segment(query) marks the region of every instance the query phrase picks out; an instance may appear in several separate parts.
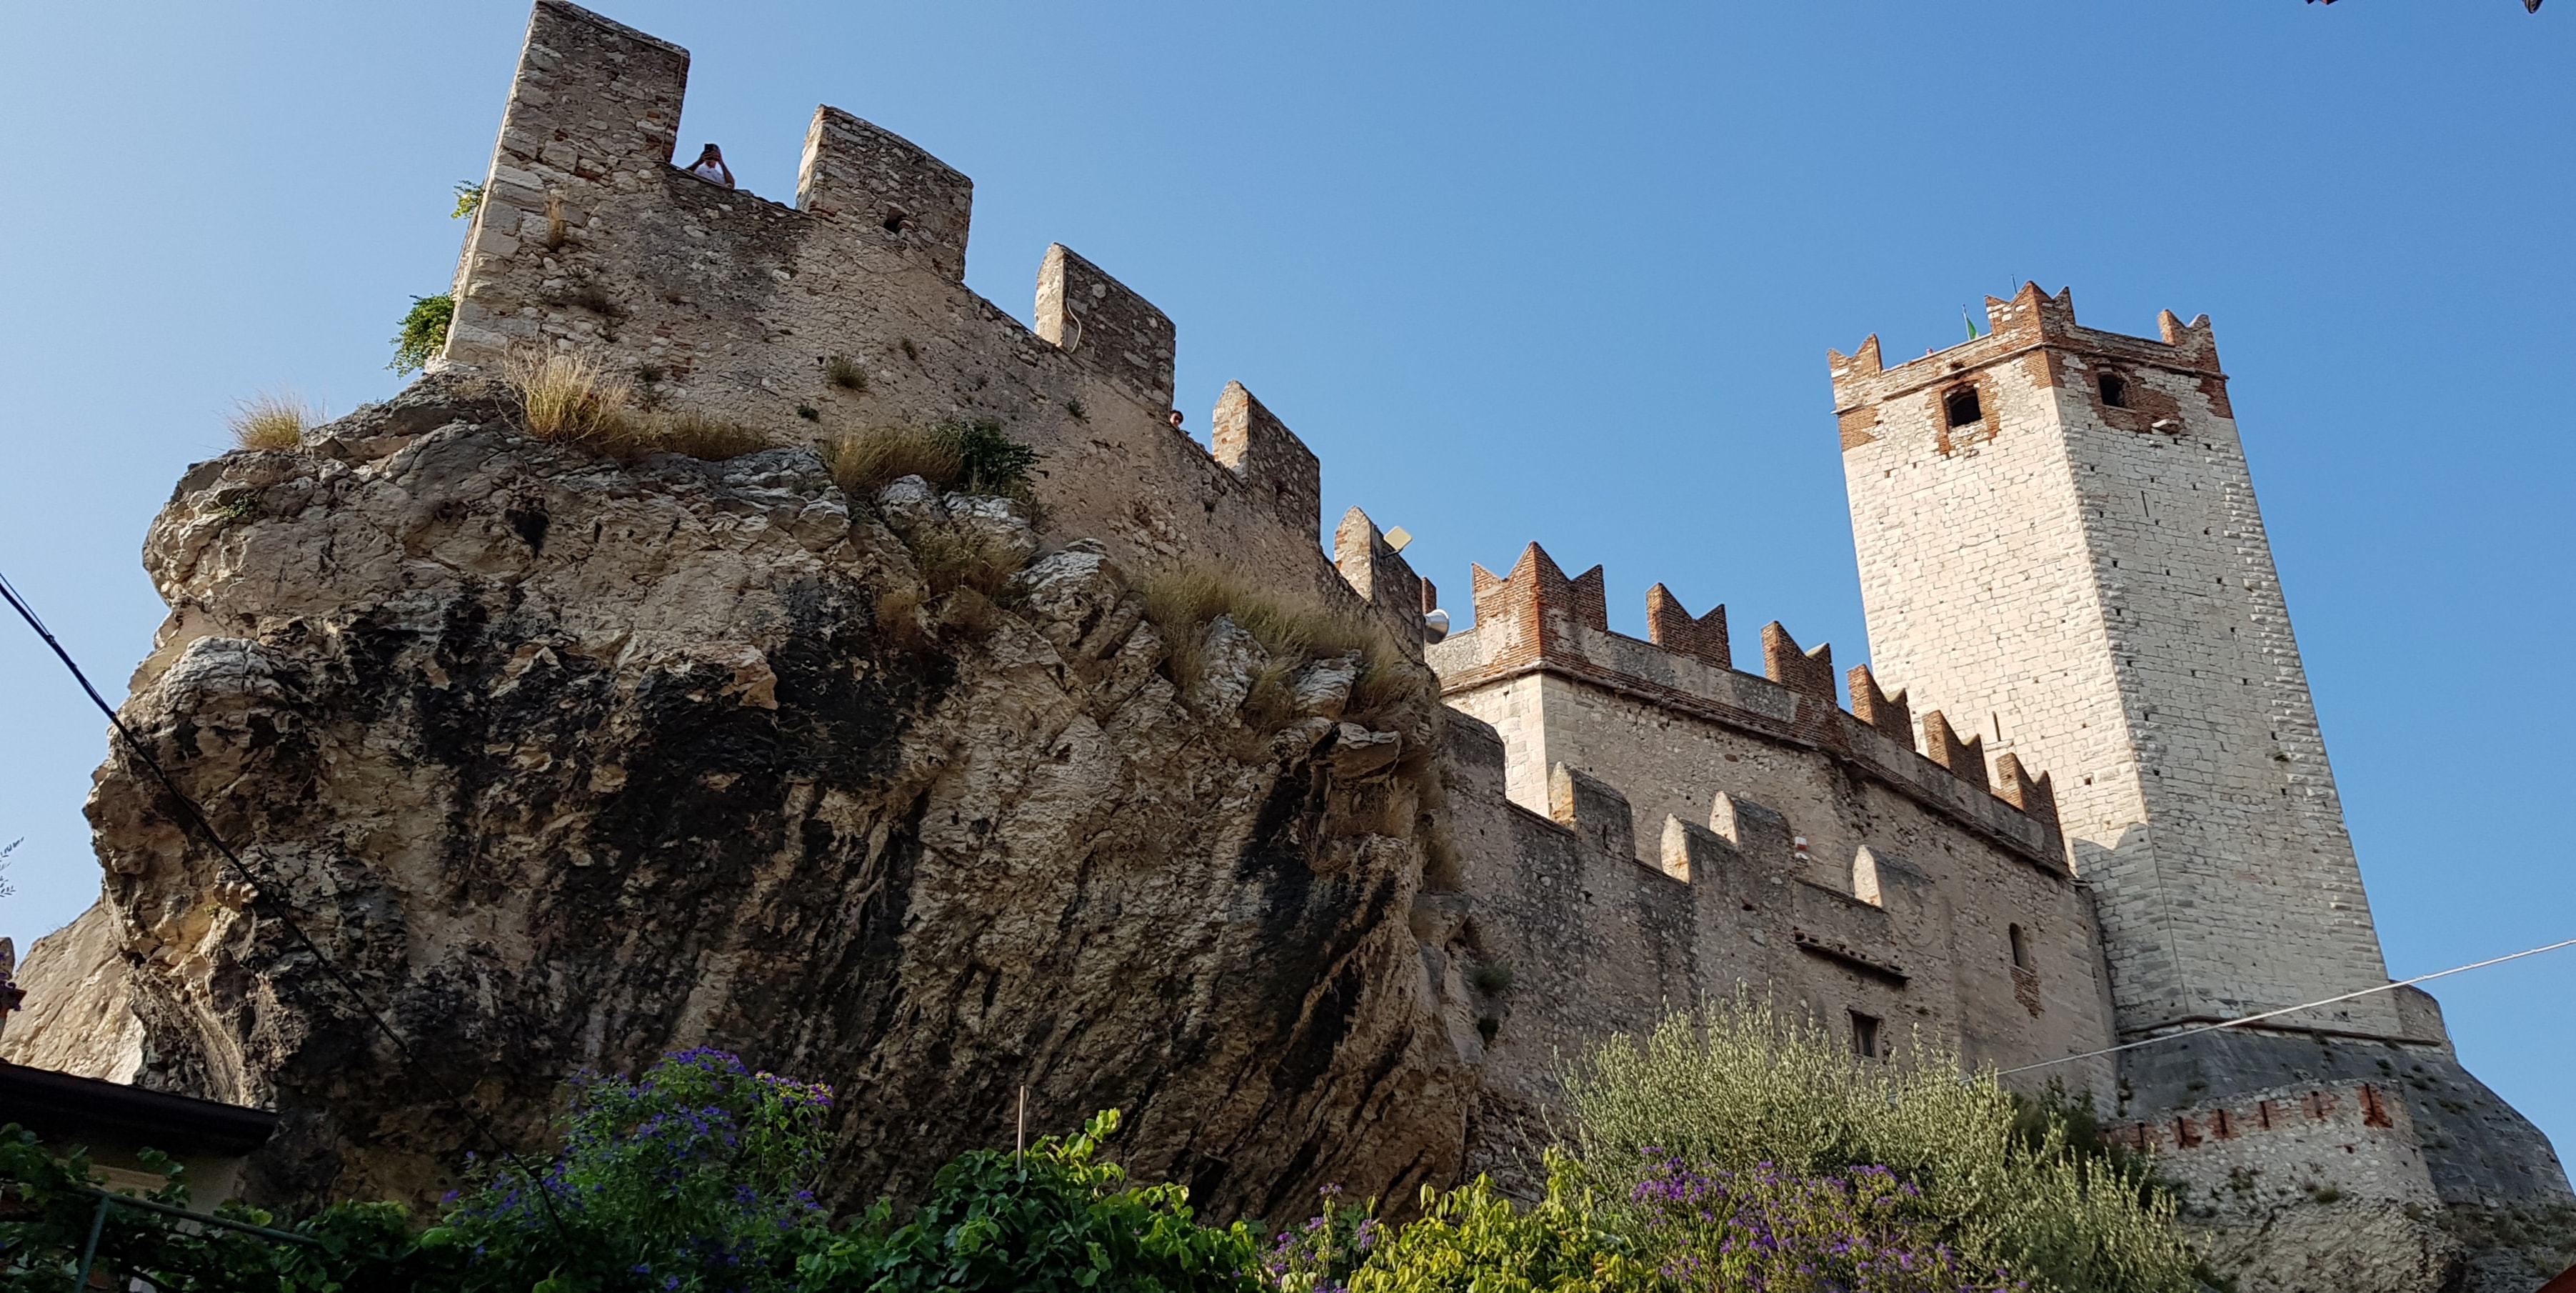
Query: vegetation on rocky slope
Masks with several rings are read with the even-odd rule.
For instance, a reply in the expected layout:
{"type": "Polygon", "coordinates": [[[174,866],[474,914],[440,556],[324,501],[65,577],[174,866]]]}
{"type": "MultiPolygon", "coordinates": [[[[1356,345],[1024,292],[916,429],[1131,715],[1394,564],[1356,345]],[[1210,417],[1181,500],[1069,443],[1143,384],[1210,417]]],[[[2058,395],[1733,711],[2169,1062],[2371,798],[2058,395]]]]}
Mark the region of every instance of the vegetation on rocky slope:
{"type": "MultiPolygon", "coordinates": [[[[1962,1082],[1932,1054],[1910,1067],[1854,1060],[1829,1048],[1808,1024],[1756,1007],[1677,1016],[1643,1044],[1620,1038],[1588,1057],[1571,1085],[1575,1131],[1545,1152],[1545,1197],[1518,1205],[1481,1177],[1453,1190],[1423,1189],[1414,1218],[1394,1225],[1326,1190],[1318,1216],[1264,1242],[1251,1223],[1200,1221],[1180,1184],[1135,1184],[1100,1155],[1121,1127],[1116,1110],[1020,1151],[973,1149],[950,1161],[908,1209],[885,1197],[837,1222],[822,1202],[831,1091],[748,1068],[732,1055],[704,1048],[667,1055],[634,1081],[589,1073],[570,1082],[558,1153],[545,1163],[487,1162],[428,1228],[414,1231],[398,1204],[340,1203],[292,1227],[314,1244],[193,1228],[163,1215],[116,1208],[98,1246],[102,1269],[168,1290],[400,1289],[473,1291],[826,1290],[1117,1290],[1225,1293],[1690,1293],[1694,1291],[1941,1293],[1999,1289],[2162,1293],[2190,1288],[2191,1257],[2137,1169],[2070,1144],[2063,1116],[2030,1117],[1984,1075],[1962,1082]]],[[[0,1289],[55,1287],[82,1246],[95,1202],[84,1157],[55,1158],[15,1128],[0,1139],[0,1177],[16,1198],[0,1229],[0,1289]]],[[[234,1205],[232,1219],[270,1227],[276,1218],[234,1205]]],[[[185,1198],[175,1167],[163,1201],[185,1198]]]]}

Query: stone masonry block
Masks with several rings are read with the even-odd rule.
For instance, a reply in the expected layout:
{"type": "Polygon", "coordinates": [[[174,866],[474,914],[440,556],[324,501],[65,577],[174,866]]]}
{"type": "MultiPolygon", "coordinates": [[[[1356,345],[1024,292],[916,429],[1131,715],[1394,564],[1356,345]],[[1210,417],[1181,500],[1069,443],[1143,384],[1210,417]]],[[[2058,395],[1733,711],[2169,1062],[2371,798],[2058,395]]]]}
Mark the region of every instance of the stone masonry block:
{"type": "Polygon", "coordinates": [[[848,222],[864,231],[870,240],[922,256],[948,279],[963,281],[974,186],[969,178],[905,139],[837,108],[818,106],[809,128],[799,179],[798,208],[848,222]]]}
{"type": "Polygon", "coordinates": [[[1574,829],[1593,845],[1613,858],[1635,857],[1634,827],[1631,807],[1626,797],[1614,788],[1560,762],[1551,769],[1549,788],[1550,815],[1559,823],[1574,829]]]}
{"type": "Polygon", "coordinates": [[[1035,316],[1037,333],[1095,372],[1127,388],[1152,410],[1168,410],[1172,405],[1177,342],[1172,321],[1145,298],[1059,243],[1048,247],[1038,281],[1035,316]]]}
{"type": "Polygon", "coordinates": [[[1211,448],[1216,459],[1241,477],[1257,499],[1288,525],[1302,527],[1311,539],[1320,539],[1320,471],[1318,459],[1291,431],[1239,382],[1227,383],[1213,414],[1211,448]]]}

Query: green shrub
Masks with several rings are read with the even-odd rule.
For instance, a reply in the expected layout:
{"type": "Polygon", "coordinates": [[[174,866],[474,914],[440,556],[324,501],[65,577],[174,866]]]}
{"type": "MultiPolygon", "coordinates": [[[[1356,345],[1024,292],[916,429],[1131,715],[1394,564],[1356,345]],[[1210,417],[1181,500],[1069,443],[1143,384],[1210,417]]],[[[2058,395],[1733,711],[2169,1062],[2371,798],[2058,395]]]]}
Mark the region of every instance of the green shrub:
{"type": "Polygon", "coordinates": [[[1626,1188],[1639,1180],[1650,1150],[1718,1170],[1743,1171],[1764,1164],[1812,1175],[1875,1163],[1918,1187],[1942,1234],[1979,1269],[2007,1268],[2039,1288],[2088,1293],[2179,1293],[2192,1287],[2193,1255],[2173,1225],[2174,1206],[2138,1166],[2074,1144],[2065,1116],[2042,1113],[2036,1130],[2017,1126],[2025,1111],[1989,1071],[1963,1079],[1956,1055],[1920,1047],[1902,1063],[1859,1061],[1812,1020],[1743,999],[1732,1004],[1670,1015],[1644,1041],[1617,1037],[1564,1075],[1574,1126],[1572,1146],[1595,1183],[1626,1188]]]}
{"type": "Polygon", "coordinates": [[[1319,1212],[1300,1228],[1278,1234],[1262,1259],[1260,1273],[1264,1287],[1282,1293],[1332,1293],[1347,1289],[1349,1280],[1389,1231],[1374,1215],[1374,1198],[1355,1206],[1341,1201],[1342,1188],[1331,1184],[1320,1190],[1319,1212]]]}
{"type": "Polygon", "coordinates": [[[1874,1293],[1963,1293],[1967,1290],[2014,1290],[2020,1287],[2008,1271],[1976,1273],[1959,1252],[1939,1240],[1940,1221],[1926,1208],[1921,1191],[1878,1165],[1813,1176],[1763,1164],[1744,1171],[1696,1168],[1668,1157],[1630,1192],[1628,1218],[1635,1240],[1660,1271],[1686,1289],[1870,1290],[1874,1293]]]}
{"type": "Polygon", "coordinates": [[[1595,1202],[1574,1186],[1567,1171],[1551,1170],[1546,1199],[1528,1211],[1518,1211],[1482,1177],[1445,1195],[1426,1186],[1422,1195],[1423,1216],[1379,1242],[1350,1280],[1348,1293],[1646,1293],[1672,1287],[1626,1238],[1600,1224],[1595,1202]]]}
{"type": "Polygon", "coordinates": [[[1031,488],[1031,473],[1042,456],[1036,448],[1008,438],[997,421],[944,424],[935,434],[956,453],[961,472],[955,488],[969,494],[991,496],[1015,496],[1031,488]]]}
{"type": "Polygon", "coordinates": [[[424,1249],[462,1256],[466,1289],[542,1293],[621,1289],[789,1289],[801,1241],[813,1241],[827,1218],[813,1194],[828,1142],[822,1126],[830,1104],[829,1090],[750,1070],[729,1053],[699,1048],[665,1056],[636,1081],[588,1073],[573,1080],[561,1155],[539,1175],[512,1164],[493,1169],[420,1240],[424,1249]]]}
{"type": "Polygon", "coordinates": [[[444,347],[453,317],[454,305],[452,295],[414,297],[394,339],[395,355],[386,367],[400,374],[408,374],[419,370],[444,347]]]}
{"type": "Polygon", "coordinates": [[[985,1290],[1001,1293],[1252,1293],[1256,1239],[1242,1223],[1220,1230],[1197,1224],[1180,1185],[1127,1186],[1122,1168],[1092,1158],[1120,1121],[1115,1110],[1101,1112],[1076,1136],[1042,1138],[1022,1157],[998,1150],[968,1151],[940,1170],[927,1203],[909,1220],[897,1226],[890,1203],[880,1202],[852,1228],[800,1261],[801,1288],[896,1293],[927,1293],[931,1290],[985,1290]]]}
{"type": "MultiPolygon", "coordinates": [[[[312,1293],[403,1293],[453,1288],[454,1265],[415,1247],[404,1208],[392,1203],[341,1203],[287,1229],[313,1243],[284,1242],[234,1229],[207,1226],[136,1207],[113,1204],[100,1219],[97,1193],[103,1185],[84,1150],[51,1154],[31,1132],[11,1123],[0,1129],[0,1179],[15,1197],[0,1215],[0,1290],[52,1293],[69,1288],[95,1221],[99,1222],[91,1278],[115,1289],[145,1285],[165,1293],[245,1293],[252,1290],[303,1290],[312,1293]]],[[[182,1209],[191,1203],[184,1169],[165,1155],[146,1148],[140,1157],[165,1178],[162,1186],[136,1198],[182,1209]]],[[[268,1212],[229,1202],[215,1215],[261,1228],[285,1225],[268,1212]]]]}

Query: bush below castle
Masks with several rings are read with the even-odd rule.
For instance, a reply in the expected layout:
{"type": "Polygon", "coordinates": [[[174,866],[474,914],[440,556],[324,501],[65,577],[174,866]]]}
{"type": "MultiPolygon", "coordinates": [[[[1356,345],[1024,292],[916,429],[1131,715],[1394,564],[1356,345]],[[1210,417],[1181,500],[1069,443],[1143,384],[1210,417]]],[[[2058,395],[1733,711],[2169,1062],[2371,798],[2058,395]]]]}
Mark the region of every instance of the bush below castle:
{"type": "MultiPolygon", "coordinates": [[[[1481,1178],[1451,1192],[1424,1191],[1416,1218],[1393,1225],[1327,1191],[1313,1220],[1267,1240],[1247,1222],[1216,1227],[1195,1217],[1179,1184],[1136,1184],[1100,1155],[1120,1119],[1104,1111],[1077,1134],[1043,1137],[1024,1154],[979,1149],[951,1161],[908,1214],[888,1199],[837,1223],[816,1201],[832,1097],[824,1088],[756,1071],[712,1049],[669,1054],[635,1080],[593,1075],[572,1081],[560,1152],[544,1164],[486,1161],[433,1225],[415,1231],[397,1204],[344,1202],[288,1228],[310,1244],[210,1228],[133,1208],[109,1208],[94,1267],[120,1289],[137,1280],[168,1293],[407,1290],[423,1293],[610,1293],[980,1290],[1044,1293],[1654,1293],[1750,1289],[1779,1293],[1953,1293],[1964,1290],[2188,1290],[2190,1260],[2137,1165],[2104,1165],[2072,1179],[2101,1195],[1992,1191],[1963,1211],[1957,1178],[1983,1158],[2025,1170],[2092,1159],[2070,1152],[2064,1111],[2014,1109],[1986,1080],[1949,1082],[2003,1114],[1956,1128],[1940,1161],[1852,1162],[1851,1109],[1889,1101],[1885,1066],[1818,1062],[1817,1041],[1761,1011],[1678,1020],[1641,1049],[1615,1043],[1570,1077],[1578,1133],[1545,1153],[1545,1197],[1518,1205],[1481,1178]],[[1714,1139],[1708,1123],[1672,1122],[1672,1147],[1630,1144],[1679,1075],[1703,1085],[1786,1071],[1827,1089],[1767,1139],[1794,1152],[1738,1162],[1766,1142],[1759,1101],[1714,1139]],[[2001,1250],[2028,1257],[2019,1269],[1994,1261],[2001,1250]]],[[[0,1291],[66,1288],[93,1221],[95,1179],[82,1153],[55,1154],[15,1127],[0,1136],[0,1291]]],[[[1900,1093],[1955,1124],[1959,1102],[1900,1093]]],[[[257,1226],[279,1224],[259,1210],[227,1204],[227,1216],[257,1226]]],[[[158,1201],[183,1203],[186,1183],[174,1165],[158,1201]]]]}

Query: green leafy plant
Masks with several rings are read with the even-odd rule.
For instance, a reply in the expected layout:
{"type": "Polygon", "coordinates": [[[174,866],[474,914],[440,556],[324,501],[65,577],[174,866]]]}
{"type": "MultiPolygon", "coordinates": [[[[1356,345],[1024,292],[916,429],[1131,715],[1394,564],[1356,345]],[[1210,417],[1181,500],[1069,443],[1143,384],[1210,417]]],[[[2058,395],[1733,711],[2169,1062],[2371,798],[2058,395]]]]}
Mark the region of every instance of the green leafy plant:
{"type": "Polygon", "coordinates": [[[454,187],[455,204],[450,217],[460,219],[470,217],[478,210],[485,196],[484,184],[460,180],[454,187]]]}
{"type": "Polygon", "coordinates": [[[1811,1176],[1762,1163],[1743,1171],[1697,1168],[1666,1156],[1630,1191],[1627,1230],[1664,1275],[1688,1290],[1870,1290],[1874,1293],[1965,1293],[1969,1290],[2013,1291],[2025,1288],[2007,1271],[1976,1271],[1963,1255],[1939,1239],[1940,1222],[1924,1205],[1921,1190],[1879,1165],[1811,1176]]]}
{"type": "Polygon", "coordinates": [[[1525,1211],[1518,1210],[1483,1177],[1445,1195],[1426,1186],[1422,1195],[1422,1216],[1381,1242],[1349,1280],[1349,1293],[1655,1293],[1673,1287],[1653,1265],[1641,1258],[1635,1243],[1604,1224],[1594,1201],[1583,1193],[1565,1164],[1553,1158],[1545,1200],[1525,1211]]]}
{"type": "Polygon", "coordinates": [[[394,338],[395,355],[386,367],[399,374],[408,374],[419,370],[444,347],[453,318],[454,304],[452,296],[442,294],[437,296],[415,297],[394,338]]]}
{"type": "Polygon", "coordinates": [[[2141,1167],[2074,1144],[2067,1117],[2042,1111],[2028,1124],[2024,1107],[1987,1071],[1965,1077],[1955,1054],[1920,1046],[1900,1062],[1862,1061],[1810,1018],[1740,999],[1669,1016],[1646,1038],[1616,1037],[1563,1075],[1575,1125],[1570,1144],[1593,1180],[1608,1185],[1633,1185],[1649,1147],[1707,1170],[1742,1172],[1762,1164],[1809,1175],[1879,1164],[1921,1190],[1922,1205],[1973,1270],[2009,1269],[2036,1288],[2088,1293],[2179,1293],[2192,1287],[2193,1254],[2174,1225],[2174,1205],[2141,1167]]]}
{"type": "MultiPolygon", "coordinates": [[[[341,1203],[283,1231],[289,1238],[211,1225],[124,1202],[100,1206],[104,1183],[83,1150],[53,1154],[30,1132],[12,1123],[0,1129],[0,1180],[13,1196],[0,1215],[0,1290],[51,1293],[66,1289],[97,1225],[91,1277],[114,1289],[145,1286],[168,1293],[246,1293],[251,1290],[295,1290],[311,1293],[444,1289],[453,1270],[414,1245],[405,1210],[392,1203],[341,1203]]],[[[148,1148],[140,1157],[164,1182],[146,1193],[120,1196],[173,1209],[188,1209],[191,1191],[182,1166],[148,1148]]],[[[230,1202],[214,1214],[239,1225],[268,1228],[283,1224],[265,1211],[230,1202]]]]}
{"type": "Polygon", "coordinates": [[[1117,1164],[1094,1160],[1103,1142],[1118,1129],[1119,1114],[1114,1109],[1097,1114],[1079,1134],[1043,1137],[1023,1156],[996,1150],[969,1151],[940,1169],[929,1199],[911,1219],[896,1225],[891,1203],[881,1201],[846,1232],[798,1262],[804,1288],[866,1290],[870,1293],[928,1293],[932,1290],[987,1290],[999,1293],[1251,1293],[1257,1240],[1244,1224],[1218,1229],[1196,1223],[1179,1184],[1130,1186],[1117,1164]]]}
{"type": "Polygon", "coordinates": [[[1342,1187],[1330,1184],[1319,1191],[1319,1211],[1303,1227],[1278,1234],[1261,1263],[1262,1284],[1281,1293],[1345,1293],[1350,1279],[1389,1231],[1375,1216],[1374,1198],[1355,1206],[1342,1201],[1342,1187]]]}
{"type": "Polygon", "coordinates": [[[999,422],[946,423],[935,434],[955,451],[961,469],[956,488],[969,494],[1011,496],[1026,491],[1031,483],[1031,474],[1042,455],[1033,447],[1009,438],[999,422]]]}
{"type": "Polygon", "coordinates": [[[635,1081],[589,1073],[572,1080],[561,1155],[541,1172],[510,1165],[495,1166],[419,1240],[425,1250],[463,1256],[464,1289],[500,1292],[686,1288],[760,1290],[789,1288],[801,1243],[819,1242],[826,1215],[812,1192],[829,1142],[822,1127],[831,1102],[828,1089],[749,1069],[733,1054],[702,1048],[666,1055],[635,1081]]]}

